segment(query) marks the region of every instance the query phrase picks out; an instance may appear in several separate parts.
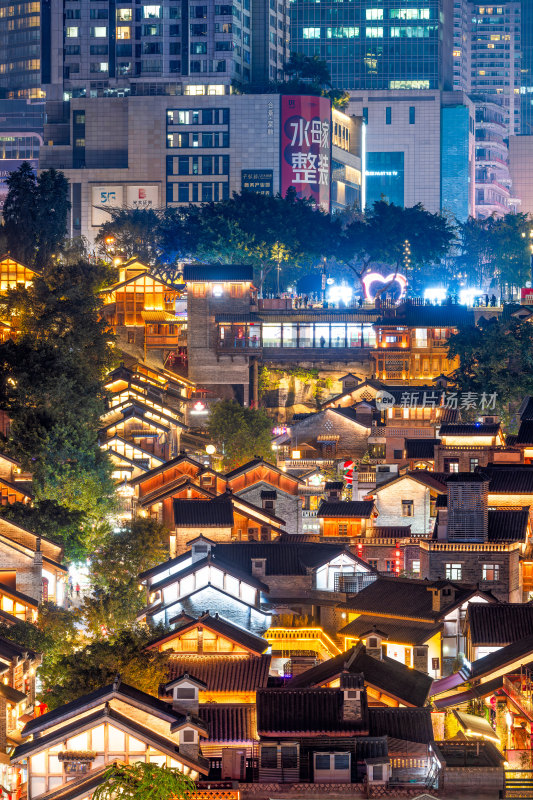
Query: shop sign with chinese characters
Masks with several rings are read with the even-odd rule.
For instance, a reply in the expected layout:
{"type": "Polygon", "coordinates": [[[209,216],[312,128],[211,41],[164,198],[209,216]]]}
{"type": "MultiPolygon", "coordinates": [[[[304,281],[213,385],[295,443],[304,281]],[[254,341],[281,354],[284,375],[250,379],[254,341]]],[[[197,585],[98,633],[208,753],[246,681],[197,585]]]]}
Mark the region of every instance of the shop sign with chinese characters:
{"type": "Polygon", "coordinates": [[[262,170],[241,170],[241,187],[242,191],[251,191],[266,196],[272,196],[273,192],[273,170],[266,169],[262,170]]]}
{"type": "Polygon", "coordinates": [[[330,208],[331,136],[331,105],[329,99],[321,97],[282,95],[281,100],[281,195],[285,196],[290,188],[295,189],[297,197],[312,199],[327,213],[330,208]]]}

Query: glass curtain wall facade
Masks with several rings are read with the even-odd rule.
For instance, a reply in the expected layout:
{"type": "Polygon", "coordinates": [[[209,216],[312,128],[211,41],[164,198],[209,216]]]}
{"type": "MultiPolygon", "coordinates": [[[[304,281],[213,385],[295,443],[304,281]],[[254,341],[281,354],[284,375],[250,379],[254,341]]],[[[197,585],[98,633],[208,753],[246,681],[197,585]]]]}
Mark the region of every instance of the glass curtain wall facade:
{"type": "Polygon", "coordinates": [[[49,80],[49,66],[50,50],[49,46],[50,10],[49,3],[33,0],[29,2],[8,2],[1,0],[0,5],[0,92],[3,98],[30,99],[39,99],[45,97],[41,85],[49,80]]]}
{"type": "Polygon", "coordinates": [[[524,135],[533,135],[533,3],[529,0],[522,0],[521,17],[521,85],[520,89],[521,97],[521,133],[524,135]]]}
{"type": "Polygon", "coordinates": [[[291,50],[326,59],[331,72],[333,87],[345,89],[450,89],[452,80],[453,15],[446,0],[355,0],[351,2],[336,2],[332,0],[290,0],[291,33],[291,50]]]}

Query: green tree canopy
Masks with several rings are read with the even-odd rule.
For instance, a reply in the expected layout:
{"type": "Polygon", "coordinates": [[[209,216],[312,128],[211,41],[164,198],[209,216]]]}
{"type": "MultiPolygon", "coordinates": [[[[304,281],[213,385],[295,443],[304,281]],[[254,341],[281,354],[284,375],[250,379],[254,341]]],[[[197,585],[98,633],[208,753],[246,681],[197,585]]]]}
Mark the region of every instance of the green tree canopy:
{"type": "Polygon", "coordinates": [[[528,322],[524,322],[512,317],[481,319],[477,326],[470,326],[462,329],[449,340],[448,358],[460,357],[460,365],[454,375],[455,381],[461,392],[475,392],[477,400],[495,394],[495,409],[507,423],[512,425],[513,416],[525,395],[533,394],[533,326],[528,322]]]}
{"type": "Polygon", "coordinates": [[[41,268],[48,263],[52,255],[58,252],[67,235],[67,217],[70,206],[68,198],[68,182],[63,173],[53,169],[44,171],[37,177],[29,162],[24,162],[19,168],[10,174],[7,180],[8,191],[3,208],[4,232],[7,248],[13,256],[28,266],[41,268]]]}
{"type": "Polygon", "coordinates": [[[114,764],[109,767],[104,774],[103,782],[99,785],[93,794],[93,800],[114,800],[118,797],[128,800],[189,800],[193,797],[197,790],[193,780],[175,768],[149,763],[136,762],[132,764],[114,764]]]}
{"type": "Polygon", "coordinates": [[[493,216],[483,219],[469,219],[459,227],[459,252],[455,259],[456,271],[468,280],[469,285],[481,288],[487,285],[493,290],[509,296],[513,288],[524,286],[527,280],[531,280],[530,247],[533,241],[529,235],[533,225],[533,220],[529,215],[522,213],[509,213],[500,218],[493,216]]]}
{"type": "Polygon", "coordinates": [[[65,555],[68,561],[78,561],[83,559],[86,553],[86,539],[94,532],[84,513],[80,510],[74,511],[52,500],[46,499],[31,504],[19,502],[4,506],[0,506],[0,516],[43,537],[62,545],[65,550],[65,555]]]}
{"type": "Polygon", "coordinates": [[[427,212],[420,203],[412,207],[405,208],[383,201],[378,201],[363,215],[357,214],[346,224],[341,242],[341,260],[348,265],[359,280],[371,266],[385,265],[393,272],[406,273],[414,290],[418,289],[421,280],[427,279],[427,267],[437,264],[446,256],[455,238],[455,230],[443,215],[427,212]]]}
{"type": "Polygon", "coordinates": [[[21,461],[23,468],[33,473],[36,501],[50,500],[72,511],[81,511],[93,521],[107,514],[114,496],[110,461],[98,444],[97,433],[105,406],[103,383],[105,376],[114,363],[113,342],[99,316],[100,306],[99,291],[109,277],[109,270],[101,264],[83,261],[62,262],[54,259],[28,287],[19,286],[0,299],[0,307],[5,317],[15,316],[22,334],[15,341],[9,340],[0,346],[0,403],[11,419],[10,433],[4,447],[21,461]]]}
{"type": "Polygon", "coordinates": [[[154,638],[154,631],[139,626],[123,630],[114,638],[107,638],[103,633],[100,639],[71,649],[70,652],[60,655],[52,661],[45,661],[39,672],[43,688],[41,696],[50,709],[56,708],[94,690],[112,683],[116,675],[121,674],[124,682],[157,697],[159,684],[165,681],[169,656],[168,652],[159,653],[157,649],[146,649],[146,645],[154,638]]]}
{"type": "MultiPolygon", "coordinates": [[[[162,255],[159,246],[159,230],[162,220],[167,212],[150,209],[127,209],[117,208],[110,211],[110,219],[103,224],[99,230],[96,240],[100,253],[104,258],[109,257],[110,251],[115,252],[125,259],[136,257],[144,263],[150,265],[158,263],[162,255]],[[111,245],[107,242],[110,238],[114,240],[111,245]]],[[[172,217],[170,210],[167,216],[172,217]]]]}
{"type": "MultiPolygon", "coordinates": [[[[276,274],[280,250],[283,254],[283,260],[294,270],[313,266],[324,256],[336,253],[338,239],[341,233],[341,223],[316,207],[310,201],[298,199],[294,192],[289,192],[285,199],[280,196],[268,197],[250,192],[243,192],[226,201],[189,208],[184,225],[179,233],[185,246],[185,250],[199,260],[209,260],[224,263],[246,263],[254,265],[258,286],[268,285],[273,290],[276,286],[276,274]]],[[[285,281],[294,279],[294,272],[289,276],[285,268],[284,273],[285,281]]]]}
{"type": "Polygon", "coordinates": [[[263,410],[244,407],[232,400],[222,400],[212,405],[208,425],[208,431],[210,437],[216,445],[226,469],[232,469],[258,456],[268,460],[272,460],[271,435],[272,421],[263,410]]]}
{"type": "Polygon", "coordinates": [[[104,629],[107,635],[112,637],[118,635],[121,630],[135,625],[136,615],[146,603],[145,592],[139,590],[138,576],[142,572],[167,560],[169,556],[169,532],[154,519],[138,517],[113,530],[109,529],[100,533],[99,540],[91,556],[91,576],[93,587],[92,594],[85,598],[80,611],[87,633],[92,636],[98,638],[104,629]]]}

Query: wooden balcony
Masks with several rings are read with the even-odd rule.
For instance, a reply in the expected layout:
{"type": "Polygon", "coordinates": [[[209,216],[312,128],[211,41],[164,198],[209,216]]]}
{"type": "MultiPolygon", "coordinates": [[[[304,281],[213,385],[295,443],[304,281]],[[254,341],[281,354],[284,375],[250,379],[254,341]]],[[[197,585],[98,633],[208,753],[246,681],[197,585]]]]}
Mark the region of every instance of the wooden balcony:
{"type": "Polygon", "coordinates": [[[146,350],[155,349],[176,349],[180,344],[180,336],[177,334],[152,334],[146,333],[146,350]]]}

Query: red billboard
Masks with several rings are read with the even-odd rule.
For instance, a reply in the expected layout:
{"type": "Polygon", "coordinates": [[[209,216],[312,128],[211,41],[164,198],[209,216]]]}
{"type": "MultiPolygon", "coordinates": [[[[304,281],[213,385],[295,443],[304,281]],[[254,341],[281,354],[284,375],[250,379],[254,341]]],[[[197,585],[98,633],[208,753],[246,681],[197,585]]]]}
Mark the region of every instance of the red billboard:
{"type": "Polygon", "coordinates": [[[281,95],[281,193],[284,198],[291,187],[295,189],[297,197],[313,199],[325,212],[330,210],[331,142],[331,101],[325,97],[309,96],[281,95]]]}

